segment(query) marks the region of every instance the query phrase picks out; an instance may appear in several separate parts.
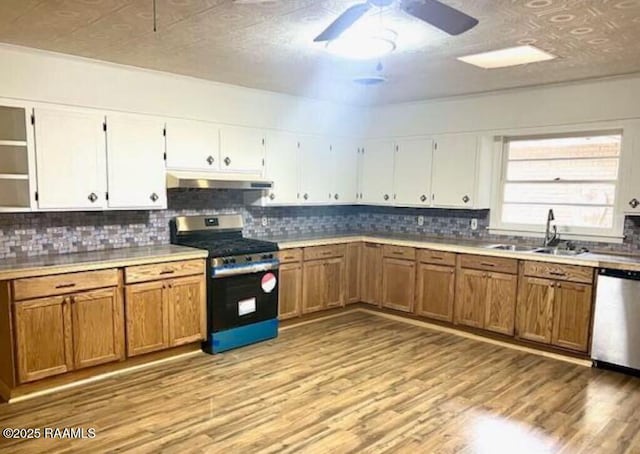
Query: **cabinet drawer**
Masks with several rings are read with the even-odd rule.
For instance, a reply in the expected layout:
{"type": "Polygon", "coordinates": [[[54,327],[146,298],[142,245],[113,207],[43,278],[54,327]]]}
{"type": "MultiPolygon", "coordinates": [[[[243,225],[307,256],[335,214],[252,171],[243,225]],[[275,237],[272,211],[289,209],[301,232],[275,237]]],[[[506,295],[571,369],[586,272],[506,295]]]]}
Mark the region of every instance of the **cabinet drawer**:
{"type": "Polygon", "coordinates": [[[524,274],[527,276],[538,277],[557,280],[562,280],[590,284],[593,282],[593,269],[588,267],[540,262],[527,261],[524,265],[524,274]]]}
{"type": "Polygon", "coordinates": [[[184,276],[194,275],[204,273],[204,260],[189,260],[146,265],[134,266],[125,268],[125,280],[126,284],[152,281],[162,279],[184,276]]]}
{"type": "Polygon", "coordinates": [[[383,256],[385,257],[401,259],[414,260],[416,256],[416,252],[415,248],[410,247],[387,245],[383,245],[383,256]]]}
{"type": "Polygon", "coordinates": [[[279,261],[282,263],[300,262],[302,259],[302,249],[297,248],[295,249],[290,249],[279,251],[277,254],[279,261]]]}
{"type": "Polygon", "coordinates": [[[490,271],[511,274],[517,274],[517,260],[504,258],[473,255],[461,255],[460,258],[461,267],[466,268],[490,271]]]}
{"type": "Polygon", "coordinates": [[[13,292],[15,300],[23,300],[60,295],[73,292],[116,286],[118,285],[118,269],[108,269],[95,271],[63,274],[40,277],[20,279],[13,281],[13,292]]]}
{"type": "Polygon", "coordinates": [[[423,263],[427,263],[432,264],[448,266],[455,266],[456,257],[455,253],[435,251],[431,250],[418,250],[418,260],[423,263]]]}
{"type": "Polygon", "coordinates": [[[340,244],[338,245],[334,245],[320,246],[310,247],[304,248],[303,255],[305,260],[314,260],[327,258],[334,257],[340,257],[346,254],[346,244],[340,244]]]}

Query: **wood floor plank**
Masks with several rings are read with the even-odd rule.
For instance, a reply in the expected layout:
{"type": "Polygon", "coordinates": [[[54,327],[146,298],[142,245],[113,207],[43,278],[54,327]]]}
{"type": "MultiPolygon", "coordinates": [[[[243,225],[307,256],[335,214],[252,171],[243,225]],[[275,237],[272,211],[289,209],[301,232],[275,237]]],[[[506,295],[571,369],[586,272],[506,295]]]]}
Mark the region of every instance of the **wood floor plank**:
{"type": "Polygon", "coordinates": [[[96,428],[97,438],[80,440],[0,440],[0,451],[16,453],[96,452],[177,453],[237,452],[250,453],[395,453],[438,452],[443,453],[640,452],[640,379],[608,371],[596,370],[385,318],[369,313],[355,312],[288,328],[275,340],[214,356],[203,354],[133,372],[55,394],[12,404],[0,404],[0,428],[69,427],[96,428]]]}

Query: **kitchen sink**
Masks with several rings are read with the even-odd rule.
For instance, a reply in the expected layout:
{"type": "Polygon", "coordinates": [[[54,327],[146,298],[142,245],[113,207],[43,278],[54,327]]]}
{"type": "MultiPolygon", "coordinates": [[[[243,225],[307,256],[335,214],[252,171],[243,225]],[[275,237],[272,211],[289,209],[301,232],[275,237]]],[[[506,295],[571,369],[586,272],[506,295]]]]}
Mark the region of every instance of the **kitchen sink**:
{"type": "Polygon", "coordinates": [[[485,247],[488,249],[501,250],[515,252],[532,252],[534,249],[530,247],[511,244],[496,244],[485,247]]]}
{"type": "Polygon", "coordinates": [[[575,256],[583,254],[589,251],[582,249],[575,250],[571,249],[563,249],[552,247],[544,247],[542,248],[538,248],[531,251],[531,252],[539,254],[543,254],[561,256],[575,256]]]}

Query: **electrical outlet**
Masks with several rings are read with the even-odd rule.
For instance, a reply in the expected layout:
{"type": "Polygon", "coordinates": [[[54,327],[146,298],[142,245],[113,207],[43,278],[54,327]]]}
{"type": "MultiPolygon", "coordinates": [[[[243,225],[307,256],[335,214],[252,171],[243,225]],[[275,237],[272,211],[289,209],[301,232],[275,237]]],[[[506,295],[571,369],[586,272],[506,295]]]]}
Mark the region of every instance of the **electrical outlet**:
{"type": "Polygon", "coordinates": [[[266,227],[268,224],[268,218],[265,216],[264,215],[261,219],[261,223],[263,227],[266,227]]]}
{"type": "Polygon", "coordinates": [[[470,224],[471,230],[475,230],[474,231],[478,229],[478,220],[474,218],[474,219],[471,220],[470,224]]]}
{"type": "Polygon", "coordinates": [[[417,223],[419,226],[423,226],[424,224],[424,216],[418,216],[417,219],[417,223]]]}

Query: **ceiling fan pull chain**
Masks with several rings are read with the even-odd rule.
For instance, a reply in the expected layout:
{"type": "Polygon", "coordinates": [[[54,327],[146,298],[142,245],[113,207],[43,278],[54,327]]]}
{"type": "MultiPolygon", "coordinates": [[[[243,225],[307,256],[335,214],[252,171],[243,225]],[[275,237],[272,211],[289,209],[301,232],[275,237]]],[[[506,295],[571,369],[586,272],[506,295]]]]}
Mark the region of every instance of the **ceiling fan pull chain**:
{"type": "Polygon", "coordinates": [[[153,31],[156,32],[157,32],[157,0],[153,0],[153,31]]]}

